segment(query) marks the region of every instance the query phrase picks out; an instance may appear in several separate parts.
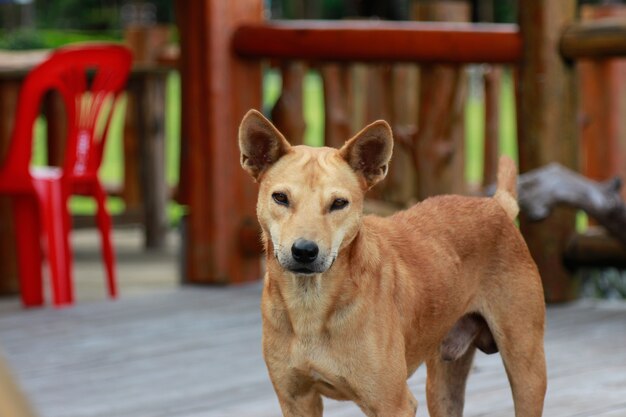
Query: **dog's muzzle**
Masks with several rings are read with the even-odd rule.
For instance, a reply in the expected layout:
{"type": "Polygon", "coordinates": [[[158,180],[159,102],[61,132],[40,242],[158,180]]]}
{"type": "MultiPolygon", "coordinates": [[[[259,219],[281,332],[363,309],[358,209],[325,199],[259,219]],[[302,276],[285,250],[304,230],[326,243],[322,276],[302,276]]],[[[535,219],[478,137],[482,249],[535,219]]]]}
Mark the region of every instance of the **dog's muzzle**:
{"type": "Polygon", "coordinates": [[[295,261],[301,264],[306,265],[313,263],[316,259],[319,253],[319,249],[318,245],[314,242],[309,240],[302,239],[298,239],[293,243],[291,250],[292,256],[295,261]]]}
{"type": "Polygon", "coordinates": [[[282,267],[298,275],[310,275],[323,273],[331,266],[334,260],[320,253],[320,249],[316,242],[300,238],[295,241],[291,247],[290,253],[286,251],[277,251],[276,257],[282,267]]]}
{"type": "Polygon", "coordinates": [[[319,252],[319,247],[315,242],[304,239],[297,239],[293,244],[291,248],[292,259],[296,262],[296,265],[292,265],[289,269],[293,272],[300,274],[312,274],[317,273],[314,263],[318,256],[319,252]]]}

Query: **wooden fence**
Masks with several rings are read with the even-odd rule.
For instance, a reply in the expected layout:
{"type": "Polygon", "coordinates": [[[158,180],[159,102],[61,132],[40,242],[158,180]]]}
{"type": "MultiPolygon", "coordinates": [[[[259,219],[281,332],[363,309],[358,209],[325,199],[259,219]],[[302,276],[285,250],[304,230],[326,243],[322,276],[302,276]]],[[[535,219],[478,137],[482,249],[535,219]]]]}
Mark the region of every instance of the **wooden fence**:
{"type": "MultiPolygon", "coordinates": [[[[358,22],[264,21],[262,0],[176,2],[181,41],[181,66],[183,85],[183,142],[179,198],[190,207],[185,244],[184,276],[191,282],[234,283],[259,279],[259,270],[255,212],[256,188],[239,168],[236,134],[239,121],[248,108],[261,108],[262,62],[272,61],[282,72],[283,92],[272,112],[274,120],[294,141],[300,141],[305,127],[302,112],[302,79],[307,67],[313,66],[323,75],[325,99],[325,143],[337,146],[354,130],[355,118],[377,115],[391,120],[405,160],[395,165],[417,167],[417,191],[411,187],[394,197],[391,191],[406,183],[407,171],[391,177],[385,199],[404,201],[408,193],[420,198],[437,193],[458,191],[459,155],[463,155],[462,142],[452,128],[462,116],[464,81],[459,66],[470,63],[508,64],[514,67],[517,107],[519,168],[524,172],[555,161],[576,170],[579,165],[579,101],[573,61],[585,57],[624,55],[626,51],[625,25],[576,21],[576,1],[527,0],[520,9],[518,25],[401,22],[358,22]],[[374,112],[352,81],[359,78],[353,69],[365,62],[373,67],[360,76],[382,105],[374,112]],[[410,71],[403,70],[399,63],[420,63],[422,83],[417,95],[401,95],[404,86],[417,84],[410,71]]],[[[521,228],[542,274],[548,301],[562,301],[575,297],[575,287],[561,260],[565,247],[575,228],[575,211],[559,207],[552,216],[538,225],[521,218],[521,228]]],[[[484,182],[493,181],[497,153],[494,121],[497,116],[498,69],[488,72],[485,82],[487,120],[484,182]]],[[[447,12],[417,10],[414,17],[432,20],[468,20],[466,10],[447,12]]]]}

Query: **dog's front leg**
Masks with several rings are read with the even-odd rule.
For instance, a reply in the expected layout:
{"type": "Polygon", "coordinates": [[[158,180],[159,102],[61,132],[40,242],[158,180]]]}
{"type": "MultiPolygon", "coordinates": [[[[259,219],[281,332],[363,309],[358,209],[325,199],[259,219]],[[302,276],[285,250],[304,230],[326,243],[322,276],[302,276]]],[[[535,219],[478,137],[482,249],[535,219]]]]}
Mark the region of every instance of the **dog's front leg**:
{"type": "Polygon", "coordinates": [[[322,417],[323,411],[323,405],[321,396],[317,392],[310,390],[307,392],[295,394],[295,395],[282,392],[278,389],[276,389],[277,394],[281,408],[284,417],[322,417]]]}
{"type": "Polygon", "coordinates": [[[417,409],[418,403],[408,386],[405,382],[399,392],[394,393],[386,389],[382,390],[383,396],[370,397],[356,402],[368,417],[415,417],[417,409]]]}
{"type": "Polygon", "coordinates": [[[276,366],[270,369],[270,376],[284,417],[322,417],[323,409],[323,405],[321,395],[313,389],[312,381],[306,378],[301,375],[280,366],[276,366]]]}
{"type": "Polygon", "coordinates": [[[313,387],[313,381],[309,378],[287,366],[284,361],[279,362],[275,356],[272,361],[268,362],[268,369],[273,386],[278,398],[281,409],[284,417],[322,417],[323,411],[323,405],[321,396],[313,387]]]}

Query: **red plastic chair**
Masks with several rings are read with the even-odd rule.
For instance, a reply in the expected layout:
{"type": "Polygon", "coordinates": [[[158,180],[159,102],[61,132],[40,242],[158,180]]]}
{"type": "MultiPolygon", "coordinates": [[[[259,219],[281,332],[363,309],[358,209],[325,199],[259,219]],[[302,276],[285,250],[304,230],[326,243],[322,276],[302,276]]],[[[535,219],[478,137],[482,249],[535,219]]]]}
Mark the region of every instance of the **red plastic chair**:
{"type": "Polygon", "coordinates": [[[12,195],[22,302],[26,306],[40,306],[44,303],[42,277],[42,243],[48,258],[54,306],[73,304],[72,257],[69,242],[71,219],[67,204],[70,194],[91,195],[97,202],[97,221],[100,232],[109,293],[113,299],[116,295],[115,260],[110,238],[111,220],[105,205],[105,194],[97,173],[102,160],[105,141],[114,103],[125,85],[131,68],[132,55],[126,47],[115,45],[92,45],[58,49],[44,62],[32,70],[25,79],[19,97],[15,124],[8,153],[0,172],[0,193],[12,195]],[[46,92],[56,89],[60,94],[66,108],[68,133],[63,167],[30,167],[33,142],[33,125],[39,113],[39,106],[46,92]]]}

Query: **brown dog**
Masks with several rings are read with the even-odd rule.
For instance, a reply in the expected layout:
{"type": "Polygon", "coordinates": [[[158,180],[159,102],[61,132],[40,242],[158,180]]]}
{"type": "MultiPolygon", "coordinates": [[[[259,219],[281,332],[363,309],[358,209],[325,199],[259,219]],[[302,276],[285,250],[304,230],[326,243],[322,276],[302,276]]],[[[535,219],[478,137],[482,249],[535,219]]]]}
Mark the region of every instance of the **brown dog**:
{"type": "Polygon", "coordinates": [[[267,255],[267,271],[262,300],[264,358],[285,417],[318,417],[322,415],[322,396],[354,401],[367,416],[414,417],[417,404],[405,381],[424,361],[427,366],[427,404],[431,416],[462,416],[465,385],[476,347],[489,353],[499,350],[511,385],[517,417],[536,417],[542,414],[546,380],[543,340],[545,312],[540,278],[526,246],[513,221],[518,211],[516,195],[516,171],[511,159],[501,158],[495,198],[435,197],[385,219],[361,214],[365,192],[385,177],[392,152],[393,138],[387,122],[373,122],[339,149],[290,146],[278,130],[258,112],[252,110],[243,118],[239,133],[242,166],[260,183],[257,211],[267,255]]]}

